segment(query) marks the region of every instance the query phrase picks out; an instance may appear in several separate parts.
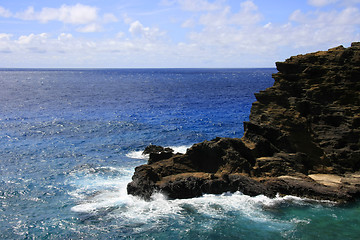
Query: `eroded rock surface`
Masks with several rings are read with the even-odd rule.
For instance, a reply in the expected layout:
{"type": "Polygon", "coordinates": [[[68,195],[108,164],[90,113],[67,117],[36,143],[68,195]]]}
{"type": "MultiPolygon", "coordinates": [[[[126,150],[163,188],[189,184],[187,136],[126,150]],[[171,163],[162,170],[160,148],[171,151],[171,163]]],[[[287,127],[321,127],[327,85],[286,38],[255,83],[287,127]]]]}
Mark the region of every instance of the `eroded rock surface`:
{"type": "Polygon", "coordinates": [[[279,193],[326,200],[341,201],[352,200],[360,196],[360,155],[360,43],[353,43],[350,48],[338,47],[324,51],[291,57],[284,62],[277,62],[276,65],[279,72],[273,75],[275,82],[272,87],[255,94],[257,101],[253,103],[249,121],[244,123],[244,136],[240,139],[218,138],[193,145],[185,154],[175,154],[169,149],[153,148],[148,164],[136,167],[132,182],[128,184],[128,193],[149,199],[155,191],[160,191],[172,198],[187,198],[200,196],[205,193],[216,193],[240,191],[251,196],[262,194],[272,197],[279,193]]]}

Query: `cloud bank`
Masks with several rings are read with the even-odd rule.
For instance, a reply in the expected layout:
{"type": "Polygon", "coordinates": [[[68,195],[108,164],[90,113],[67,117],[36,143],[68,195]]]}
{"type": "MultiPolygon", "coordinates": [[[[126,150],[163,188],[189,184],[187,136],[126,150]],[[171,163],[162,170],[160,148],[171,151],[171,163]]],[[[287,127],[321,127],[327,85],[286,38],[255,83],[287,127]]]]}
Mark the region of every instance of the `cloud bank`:
{"type": "Polygon", "coordinates": [[[19,19],[25,21],[34,21],[44,25],[54,22],[59,22],[69,27],[70,31],[62,31],[57,34],[42,32],[19,35],[0,32],[0,53],[7,59],[1,63],[6,67],[19,66],[42,67],[273,67],[275,61],[281,61],[292,55],[309,51],[321,50],[359,40],[360,12],[357,0],[308,0],[308,5],[315,7],[309,10],[294,9],[283,22],[270,22],[263,10],[254,0],[241,1],[236,9],[224,0],[215,1],[197,0],[161,0],[158,5],[170,9],[175,9],[181,14],[177,21],[171,23],[166,30],[156,25],[137,19],[138,15],[124,12],[102,13],[99,7],[80,4],[72,5],[62,5],[58,8],[45,7],[38,10],[31,6],[24,10],[13,13],[5,7],[0,7],[0,17],[7,19],[19,19]],[[105,37],[101,35],[90,38],[85,34],[103,32],[105,37]],[[176,39],[177,29],[183,29],[184,35],[176,39]],[[328,6],[338,6],[333,8],[328,6]]]}

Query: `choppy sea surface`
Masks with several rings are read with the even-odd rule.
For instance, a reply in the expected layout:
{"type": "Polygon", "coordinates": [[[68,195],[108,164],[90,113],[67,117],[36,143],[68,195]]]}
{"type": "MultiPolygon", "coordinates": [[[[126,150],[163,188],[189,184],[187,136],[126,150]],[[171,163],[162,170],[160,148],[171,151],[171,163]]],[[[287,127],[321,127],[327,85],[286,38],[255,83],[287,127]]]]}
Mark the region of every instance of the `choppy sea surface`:
{"type": "Polygon", "coordinates": [[[149,144],[175,147],[176,151],[183,152],[194,143],[219,137],[241,137],[243,133],[243,121],[248,120],[251,104],[255,99],[253,94],[273,85],[271,75],[276,69],[47,69],[0,69],[0,239],[360,239],[360,203],[336,207],[332,202],[319,202],[288,196],[271,199],[263,196],[250,197],[238,192],[219,195],[207,195],[197,198],[182,200],[169,200],[157,193],[149,203],[127,194],[126,188],[136,166],[146,163],[146,157],[140,153],[149,144]]]}

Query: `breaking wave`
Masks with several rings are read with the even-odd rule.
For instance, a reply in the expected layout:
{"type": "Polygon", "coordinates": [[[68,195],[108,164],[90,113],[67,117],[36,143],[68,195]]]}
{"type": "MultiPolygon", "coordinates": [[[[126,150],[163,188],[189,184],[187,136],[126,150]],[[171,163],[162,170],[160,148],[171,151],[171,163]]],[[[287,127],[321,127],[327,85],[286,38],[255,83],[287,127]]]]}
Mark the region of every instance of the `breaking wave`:
{"type": "MultiPolygon", "coordinates": [[[[143,154],[143,150],[139,150],[137,151],[133,151],[126,154],[126,155],[128,158],[137,159],[142,159],[146,160],[150,157],[146,154],[143,154]]],[[[168,147],[174,150],[174,153],[182,153],[182,154],[186,153],[187,149],[191,147],[192,146],[186,145],[182,145],[184,146],[170,146],[168,147]]]]}
{"type": "Polygon", "coordinates": [[[306,218],[294,218],[283,220],[274,217],[274,213],[287,206],[293,206],[302,207],[317,204],[321,205],[319,202],[292,196],[269,198],[262,195],[252,197],[245,195],[240,192],[230,193],[224,193],[220,195],[206,194],[199,198],[169,200],[165,195],[158,193],[153,195],[151,201],[145,201],[137,197],[133,196],[127,194],[126,187],[130,181],[134,170],[130,168],[98,167],[86,166],[75,170],[71,174],[71,178],[68,183],[75,189],[68,193],[74,198],[75,204],[71,207],[71,211],[78,214],[81,221],[87,221],[91,219],[115,221],[121,222],[122,226],[137,226],[137,231],[143,232],[158,228],[160,226],[172,227],[168,225],[174,224],[182,229],[192,228],[195,221],[203,224],[198,227],[204,231],[209,231],[213,224],[218,224],[219,221],[231,222],[237,220],[250,227],[248,229],[253,229],[254,225],[266,229],[271,232],[290,231],[300,224],[309,224],[310,220],[306,218]],[[168,223],[171,219],[172,223],[168,223]]]}

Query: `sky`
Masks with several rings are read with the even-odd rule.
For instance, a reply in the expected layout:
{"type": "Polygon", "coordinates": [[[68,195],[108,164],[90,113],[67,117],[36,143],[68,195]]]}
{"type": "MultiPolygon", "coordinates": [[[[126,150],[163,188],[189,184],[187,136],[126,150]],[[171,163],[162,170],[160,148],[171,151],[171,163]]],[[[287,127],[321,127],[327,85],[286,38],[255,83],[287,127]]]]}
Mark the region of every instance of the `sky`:
{"type": "Polygon", "coordinates": [[[0,68],[229,68],[274,67],[276,61],[283,61],[291,56],[320,50],[324,50],[341,45],[348,47],[352,42],[360,41],[360,0],[185,0],[72,0],[0,0],[0,68]]]}

